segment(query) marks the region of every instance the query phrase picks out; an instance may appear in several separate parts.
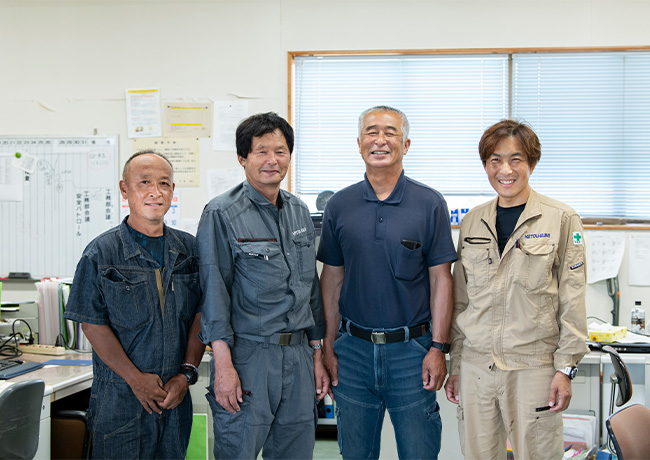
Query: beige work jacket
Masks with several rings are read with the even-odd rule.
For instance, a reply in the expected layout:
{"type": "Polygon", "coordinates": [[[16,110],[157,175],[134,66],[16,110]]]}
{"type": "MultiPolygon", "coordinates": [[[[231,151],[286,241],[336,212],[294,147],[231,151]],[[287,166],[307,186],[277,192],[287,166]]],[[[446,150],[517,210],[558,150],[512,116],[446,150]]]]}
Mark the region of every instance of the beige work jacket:
{"type": "Polygon", "coordinates": [[[500,369],[511,370],[554,366],[558,370],[568,366],[575,366],[586,353],[587,326],[585,300],[586,270],[584,235],[580,217],[573,209],[561,203],[533,191],[500,258],[499,254],[496,227],[497,199],[472,209],[463,219],[457,249],[459,259],[454,266],[454,310],[452,323],[451,374],[459,374],[460,359],[479,365],[495,363],[500,369]]]}

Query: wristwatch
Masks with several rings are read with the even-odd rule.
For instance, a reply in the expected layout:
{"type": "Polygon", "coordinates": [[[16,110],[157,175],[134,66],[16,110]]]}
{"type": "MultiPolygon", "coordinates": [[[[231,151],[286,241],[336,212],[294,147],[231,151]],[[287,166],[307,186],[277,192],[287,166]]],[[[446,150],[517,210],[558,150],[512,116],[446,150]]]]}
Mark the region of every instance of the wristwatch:
{"type": "Polygon", "coordinates": [[[319,343],[315,344],[310,344],[310,347],[314,350],[322,349],[322,343],[319,343]]]}
{"type": "Polygon", "coordinates": [[[180,367],[179,374],[183,374],[187,379],[189,385],[194,385],[198,380],[198,371],[197,367],[189,363],[183,363],[180,367]]]}
{"type": "Polygon", "coordinates": [[[568,376],[570,380],[573,380],[577,374],[578,370],[578,368],[574,366],[568,366],[563,369],[559,370],[561,372],[568,376]]]}
{"type": "Polygon", "coordinates": [[[451,344],[447,343],[442,343],[434,341],[432,341],[432,347],[433,347],[440,350],[441,352],[445,354],[449,353],[451,344]]]}

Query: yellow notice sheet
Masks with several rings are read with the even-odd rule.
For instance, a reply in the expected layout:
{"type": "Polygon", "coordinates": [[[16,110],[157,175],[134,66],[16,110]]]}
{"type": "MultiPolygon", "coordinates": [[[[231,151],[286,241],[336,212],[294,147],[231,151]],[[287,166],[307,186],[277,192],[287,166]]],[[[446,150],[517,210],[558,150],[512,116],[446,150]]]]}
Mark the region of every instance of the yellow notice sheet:
{"type": "Polygon", "coordinates": [[[197,103],[191,102],[167,102],[163,103],[163,137],[187,137],[210,138],[212,129],[212,102],[197,103]]]}
{"type": "Polygon", "coordinates": [[[174,170],[174,181],[177,187],[200,187],[199,162],[199,143],[197,138],[143,138],[133,140],[133,152],[147,149],[151,149],[162,154],[173,164],[174,170]]]}

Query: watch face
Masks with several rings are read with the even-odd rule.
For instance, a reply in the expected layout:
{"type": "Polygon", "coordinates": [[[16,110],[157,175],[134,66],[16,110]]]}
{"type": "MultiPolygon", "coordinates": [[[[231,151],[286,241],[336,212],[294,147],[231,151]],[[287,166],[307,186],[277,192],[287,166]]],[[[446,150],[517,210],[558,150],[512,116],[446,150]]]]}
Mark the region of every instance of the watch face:
{"type": "Polygon", "coordinates": [[[574,379],[577,374],[578,370],[577,367],[573,367],[570,372],[570,376],[569,374],[570,379],[574,379]]]}

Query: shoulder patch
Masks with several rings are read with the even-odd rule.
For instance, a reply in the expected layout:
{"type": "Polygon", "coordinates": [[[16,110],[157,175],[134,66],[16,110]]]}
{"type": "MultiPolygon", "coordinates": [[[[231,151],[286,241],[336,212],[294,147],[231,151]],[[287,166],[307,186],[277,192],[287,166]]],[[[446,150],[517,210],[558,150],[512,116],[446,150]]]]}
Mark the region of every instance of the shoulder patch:
{"type": "Polygon", "coordinates": [[[583,243],[583,238],[581,233],[579,232],[573,232],[573,241],[574,245],[582,245],[583,243]]]}

